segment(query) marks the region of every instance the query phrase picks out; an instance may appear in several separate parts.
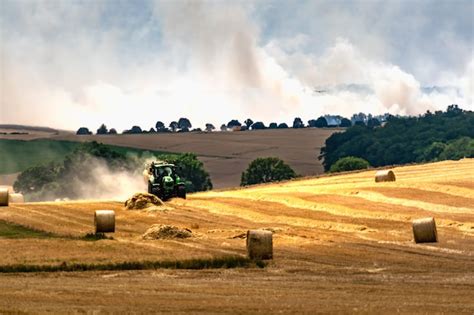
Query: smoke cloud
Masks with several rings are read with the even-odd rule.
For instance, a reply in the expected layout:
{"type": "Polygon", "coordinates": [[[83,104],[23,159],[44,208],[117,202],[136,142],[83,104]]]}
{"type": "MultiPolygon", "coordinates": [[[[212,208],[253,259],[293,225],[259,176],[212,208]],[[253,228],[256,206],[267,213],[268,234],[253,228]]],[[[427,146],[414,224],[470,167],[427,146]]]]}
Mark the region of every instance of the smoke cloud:
{"type": "Polygon", "coordinates": [[[74,178],[71,183],[71,187],[74,187],[76,198],[81,199],[115,200],[124,201],[131,197],[134,194],[138,192],[146,192],[147,187],[141,174],[132,171],[120,170],[113,170],[103,161],[94,158],[84,171],[85,173],[89,174],[87,181],[83,181],[78,178],[74,178]]]}
{"type": "MultiPolygon", "coordinates": [[[[263,17],[266,8],[264,3],[238,2],[229,3],[188,1],[123,3],[103,1],[90,2],[50,1],[5,1],[0,15],[2,27],[0,101],[0,123],[21,123],[73,129],[83,126],[95,129],[102,123],[120,130],[127,129],[136,124],[149,129],[159,120],[169,122],[180,117],[189,117],[195,126],[203,127],[206,122],[220,124],[234,118],[243,119],[250,117],[255,120],[289,122],[296,116],[308,119],[324,114],[350,115],[355,112],[405,114],[416,115],[428,110],[443,109],[454,102],[467,109],[473,109],[473,75],[472,38],[463,39],[454,36],[456,30],[443,30],[443,40],[453,44],[464,67],[438,68],[428,61],[424,70],[419,65],[425,56],[420,55],[411,70],[396,63],[394,44],[380,32],[372,37],[363,21],[375,19],[374,11],[363,6],[368,12],[357,21],[344,8],[329,10],[327,6],[314,8],[308,6],[310,13],[326,24],[315,32],[296,25],[297,21],[285,19],[280,25],[287,26],[291,34],[278,31],[278,23],[274,22],[274,33],[269,31],[270,19],[263,17]],[[347,31],[334,26],[329,19],[349,19],[351,24],[347,31]],[[420,81],[416,76],[435,72],[441,73],[433,82],[420,81]],[[427,91],[426,86],[442,85],[427,91]]],[[[416,47],[413,40],[408,50],[411,55],[416,47]]],[[[407,13],[401,10],[392,10],[401,15],[407,13]]],[[[424,25],[411,23],[421,30],[424,25]]]]}

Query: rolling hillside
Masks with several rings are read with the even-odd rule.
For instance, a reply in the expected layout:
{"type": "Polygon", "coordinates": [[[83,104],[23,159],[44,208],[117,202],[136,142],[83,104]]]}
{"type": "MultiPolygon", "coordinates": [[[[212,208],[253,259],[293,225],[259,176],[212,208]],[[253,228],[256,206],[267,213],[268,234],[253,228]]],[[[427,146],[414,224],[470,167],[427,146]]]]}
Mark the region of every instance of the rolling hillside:
{"type": "Polygon", "coordinates": [[[387,183],[374,183],[374,171],[315,178],[227,191],[193,194],[186,200],[176,199],[153,211],[126,211],[120,201],[92,201],[16,204],[0,209],[0,220],[52,233],[54,237],[38,238],[0,239],[0,266],[12,264],[31,264],[54,265],[62,263],[91,263],[220,257],[226,255],[245,255],[245,240],[243,236],[248,229],[265,228],[274,231],[274,258],[265,269],[234,269],[199,271],[150,271],[110,273],[92,272],[83,274],[37,275],[27,278],[20,275],[0,275],[0,305],[12,305],[4,311],[77,311],[92,300],[99,311],[124,309],[145,311],[155,309],[170,311],[267,313],[359,311],[377,313],[386,312],[424,313],[428,312],[469,313],[474,312],[474,159],[393,168],[398,181],[387,183]],[[113,240],[87,242],[78,238],[93,230],[93,212],[98,209],[114,209],[117,215],[117,229],[113,240]],[[148,227],[157,223],[192,229],[194,235],[191,239],[146,241],[140,237],[148,227]],[[429,216],[435,217],[438,227],[439,243],[414,244],[410,221],[429,216]],[[33,289],[23,291],[25,285],[33,289]]]}
{"type": "Polygon", "coordinates": [[[249,163],[256,158],[274,156],[285,160],[296,172],[305,176],[319,175],[324,172],[321,162],[317,158],[320,148],[324,145],[324,141],[338,129],[324,129],[308,128],[306,129],[260,130],[245,132],[184,133],[174,134],[149,134],[105,136],[85,136],[67,135],[52,137],[56,139],[75,141],[88,141],[95,140],[106,144],[158,151],[165,151],[181,153],[190,152],[195,153],[205,166],[210,175],[215,188],[224,188],[235,187],[240,184],[241,173],[247,168],[249,163]]]}
{"type": "MultiPolygon", "coordinates": [[[[0,145],[2,139],[13,140],[30,140],[39,139],[64,143],[86,141],[96,141],[114,146],[141,149],[153,151],[158,151],[182,153],[191,152],[197,154],[199,159],[204,163],[206,169],[210,174],[213,184],[215,188],[227,188],[239,186],[241,174],[255,158],[262,157],[276,156],[286,161],[299,174],[306,176],[318,175],[324,172],[321,162],[317,159],[320,149],[328,137],[340,129],[325,129],[308,128],[304,129],[260,130],[248,132],[181,133],[169,134],[107,135],[78,136],[71,132],[47,133],[32,131],[27,135],[0,135],[0,145]]],[[[5,184],[12,185],[12,181],[6,182],[9,178],[0,176],[0,185],[5,184]]]]}

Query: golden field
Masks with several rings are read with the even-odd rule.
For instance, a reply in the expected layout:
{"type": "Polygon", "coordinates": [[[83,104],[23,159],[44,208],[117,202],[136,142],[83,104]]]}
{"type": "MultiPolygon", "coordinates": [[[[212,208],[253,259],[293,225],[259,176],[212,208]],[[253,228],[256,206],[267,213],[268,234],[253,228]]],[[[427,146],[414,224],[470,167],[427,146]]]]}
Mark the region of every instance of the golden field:
{"type": "Polygon", "coordinates": [[[134,311],[141,313],[156,311],[179,313],[315,313],[319,312],[422,313],[474,313],[474,159],[393,168],[397,182],[375,183],[373,170],[334,176],[301,179],[287,182],[241,189],[193,194],[186,200],[174,199],[162,208],[139,211],[124,210],[122,201],[86,201],[14,204],[0,209],[0,220],[15,223],[53,233],[59,237],[40,239],[0,239],[0,265],[23,264],[97,263],[218,257],[228,255],[245,255],[245,240],[241,236],[249,229],[265,228],[273,230],[274,258],[265,269],[253,268],[195,270],[168,270],[14,274],[0,274],[0,312],[105,312],[134,311]],[[113,239],[88,242],[77,238],[93,231],[93,212],[99,209],[116,210],[116,232],[113,239]],[[191,229],[194,236],[188,239],[144,241],[140,236],[153,224],[169,224],[191,229]],[[415,244],[412,237],[411,220],[432,216],[437,220],[439,243],[415,244]]]}

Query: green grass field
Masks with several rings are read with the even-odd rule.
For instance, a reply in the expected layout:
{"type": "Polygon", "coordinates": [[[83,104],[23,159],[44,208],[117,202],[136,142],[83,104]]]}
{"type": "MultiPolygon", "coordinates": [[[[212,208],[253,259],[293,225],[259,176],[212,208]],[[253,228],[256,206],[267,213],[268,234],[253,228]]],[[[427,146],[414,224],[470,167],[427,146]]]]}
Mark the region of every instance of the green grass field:
{"type": "Polygon", "coordinates": [[[50,233],[39,231],[32,229],[19,225],[7,222],[0,220],[0,239],[9,239],[32,238],[50,238],[55,236],[50,233]]]}
{"type": "MultiPolygon", "coordinates": [[[[29,141],[0,139],[0,174],[8,174],[21,172],[31,167],[51,162],[60,162],[64,159],[66,155],[70,153],[82,143],[69,141],[45,140],[47,139],[29,141]]],[[[171,152],[151,151],[125,147],[113,146],[108,146],[114,150],[125,154],[129,153],[141,155],[145,152],[149,152],[155,155],[168,154],[171,152]]]]}

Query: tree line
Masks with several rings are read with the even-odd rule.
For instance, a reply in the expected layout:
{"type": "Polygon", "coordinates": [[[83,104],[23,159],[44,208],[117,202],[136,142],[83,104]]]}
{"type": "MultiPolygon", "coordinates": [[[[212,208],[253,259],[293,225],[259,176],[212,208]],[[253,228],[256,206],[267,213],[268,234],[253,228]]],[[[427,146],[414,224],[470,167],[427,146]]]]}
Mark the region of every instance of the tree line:
{"type": "MultiPolygon", "coordinates": [[[[242,131],[253,130],[276,129],[283,129],[294,128],[294,129],[305,128],[349,127],[353,125],[366,125],[371,127],[380,125],[382,123],[376,118],[371,118],[366,121],[362,120],[353,120],[339,116],[332,116],[337,118],[336,124],[328,124],[328,117],[320,116],[320,118],[308,120],[306,125],[300,117],[294,118],[292,126],[285,123],[272,122],[267,125],[261,121],[254,121],[249,118],[241,123],[238,119],[233,119],[228,122],[221,125],[219,131],[242,131]]],[[[187,118],[181,118],[177,121],[173,121],[167,126],[161,121],[157,121],[154,127],[147,130],[136,125],[129,129],[123,131],[122,134],[164,133],[189,132],[212,132],[218,129],[211,123],[207,123],[204,129],[198,128],[193,128],[191,121],[187,118]]],[[[108,129],[106,125],[102,124],[96,131],[96,135],[114,135],[119,134],[115,128],[108,129]]],[[[75,134],[80,135],[93,135],[92,131],[85,127],[80,127],[75,134]]]]}
{"type": "Polygon", "coordinates": [[[436,161],[450,159],[460,159],[464,157],[474,157],[474,112],[463,110],[454,104],[449,106],[446,111],[437,111],[433,113],[429,111],[419,117],[388,117],[383,127],[363,125],[357,125],[350,127],[343,132],[335,133],[325,140],[325,145],[320,152],[319,159],[323,161],[324,168],[327,172],[339,160],[346,157],[354,157],[366,160],[370,165],[375,167],[389,165],[436,161]]]}

